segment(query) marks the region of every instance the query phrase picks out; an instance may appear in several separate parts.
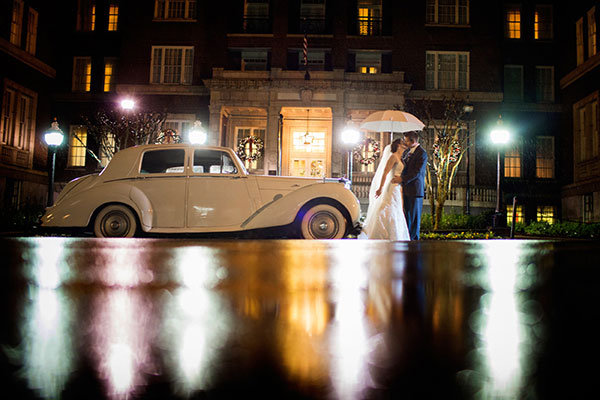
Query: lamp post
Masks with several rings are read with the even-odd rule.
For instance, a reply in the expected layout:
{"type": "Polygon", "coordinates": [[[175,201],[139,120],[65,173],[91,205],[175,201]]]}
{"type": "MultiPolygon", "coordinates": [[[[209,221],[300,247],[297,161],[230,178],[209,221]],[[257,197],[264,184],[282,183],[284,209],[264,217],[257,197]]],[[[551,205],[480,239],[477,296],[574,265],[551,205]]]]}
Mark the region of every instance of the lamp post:
{"type": "Polygon", "coordinates": [[[48,176],[48,189],[47,206],[50,207],[53,203],[54,185],[55,163],[56,150],[58,146],[62,143],[64,136],[62,131],[59,127],[56,117],[51,125],[51,129],[46,132],[44,136],[44,140],[48,146],[50,170],[48,176]]]}
{"type": "Polygon", "coordinates": [[[358,142],[360,136],[360,132],[352,125],[347,125],[345,129],[342,132],[342,141],[349,147],[347,158],[348,156],[347,165],[347,175],[351,185],[352,182],[352,153],[354,145],[358,142]]]}
{"type": "Polygon", "coordinates": [[[495,228],[499,227],[503,225],[500,220],[501,219],[500,204],[500,181],[501,177],[500,164],[500,146],[505,144],[510,141],[510,133],[503,125],[502,119],[500,115],[496,125],[492,130],[490,136],[492,141],[497,147],[497,192],[496,207],[492,225],[495,228]]]}
{"type": "MultiPolygon", "coordinates": [[[[470,130],[471,126],[470,122],[467,126],[466,135],[466,168],[467,166],[466,175],[466,189],[465,193],[466,197],[466,207],[465,211],[466,215],[471,215],[470,200],[470,194],[471,190],[470,183],[470,130]]],[[[465,104],[463,108],[463,112],[468,116],[472,114],[474,107],[472,104],[465,104]]]]}
{"type": "Polygon", "coordinates": [[[122,109],[126,111],[130,111],[134,109],[135,107],[135,102],[133,99],[129,98],[125,98],[121,100],[120,105],[122,109]]]}
{"type": "Polygon", "coordinates": [[[204,145],[207,139],[207,134],[205,130],[203,129],[201,125],[202,125],[201,121],[195,121],[194,125],[188,134],[188,139],[191,144],[197,144],[204,145]]]}

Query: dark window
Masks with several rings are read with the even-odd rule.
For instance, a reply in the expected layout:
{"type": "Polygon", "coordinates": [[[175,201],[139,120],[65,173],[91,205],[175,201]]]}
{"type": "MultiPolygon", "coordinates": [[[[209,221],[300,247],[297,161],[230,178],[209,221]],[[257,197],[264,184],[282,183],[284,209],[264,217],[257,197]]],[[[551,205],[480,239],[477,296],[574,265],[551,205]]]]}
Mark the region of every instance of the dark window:
{"type": "Polygon", "coordinates": [[[144,154],[140,171],[142,174],[165,173],[183,173],[184,169],[185,151],[182,149],[170,149],[168,150],[161,150],[149,151],[144,154]]]}
{"type": "Polygon", "coordinates": [[[236,174],[238,171],[233,161],[228,154],[221,151],[213,150],[195,150],[194,155],[193,172],[196,173],[225,174],[236,174]]]}

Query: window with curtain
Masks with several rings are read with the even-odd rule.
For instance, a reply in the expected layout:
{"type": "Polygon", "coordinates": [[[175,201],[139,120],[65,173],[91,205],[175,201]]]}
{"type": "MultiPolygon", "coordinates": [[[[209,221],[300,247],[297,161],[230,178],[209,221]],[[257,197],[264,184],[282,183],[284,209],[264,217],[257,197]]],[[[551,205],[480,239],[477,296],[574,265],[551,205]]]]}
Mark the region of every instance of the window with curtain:
{"type": "MultiPolygon", "coordinates": [[[[325,50],[307,50],[307,58],[308,66],[309,70],[325,70],[325,50]]],[[[298,53],[298,61],[299,65],[303,65],[304,61],[303,60],[303,54],[300,50],[298,53]]]]}
{"type": "Polygon", "coordinates": [[[509,6],[505,12],[505,37],[511,39],[521,39],[521,10],[519,6],[509,6]]]}
{"type": "Polygon", "coordinates": [[[435,89],[447,90],[451,89],[460,90],[469,90],[469,52],[441,52],[427,51],[426,56],[426,88],[430,90],[435,89]]]}
{"type": "Polygon", "coordinates": [[[381,0],[358,0],[358,31],[359,35],[363,36],[380,35],[382,30],[382,9],[381,0]]]}
{"type": "Polygon", "coordinates": [[[86,158],[87,138],[87,128],[82,126],[70,126],[69,141],[68,167],[84,167],[86,158]]]}
{"type": "Polygon", "coordinates": [[[76,31],[95,31],[96,9],[95,1],[85,0],[78,0],[77,5],[77,18],[76,31]]]}
{"type": "Polygon", "coordinates": [[[192,76],[194,49],[193,47],[172,47],[152,46],[151,75],[151,83],[158,84],[175,84],[190,85],[192,82],[192,76]]]}
{"type": "Polygon", "coordinates": [[[523,101],[523,65],[504,65],[504,101],[523,101]]]}
{"type": "Polygon", "coordinates": [[[267,70],[268,62],[268,50],[243,50],[241,53],[241,71],[262,71],[267,70]]]}
{"type": "Polygon", "coordinates": [[[547,40],[553,38],[553,9],[551,5],[537,5],[535,10],[534,19],[534,39],[539,40],[547,40]]]}
{"type": "Polygon", "coordinates": [[[356,71],[361,73],[368,74],[375,74],[381,72],[381,64],[382,54],[379,52],[368,52],[357,52],[355,57],[356,67],[356,71]]]}
{"type": "Polygon", "coordinates": [[[74,62],[72,82],[72,90],[75,92],[90,92],[91,88],[91,57],[75,57],[74,62]]]}
{"type": "Polygon", "coordinates": [[[504,173],[505,177],[510,178],[519,178],[522,176],[521,159],[521,145],[517,144],[507,149],[504,154],[504,173]]]}
{"type": "Polygon", "coordinates": [[[115,4],[111,4],[109,7],[108,24],[108,31],[117,31],[118,27],[119,6],[115,4]]]}
{"type": "Polygon", "coordinates": [[[542,103],[549,103],[554,102],[554,67],[550,66],[536,66],[536,101],[542,103]]]}
{"type": "Polygon", "coordinates": [[[27,33],[26,42],[26,51],[35,56],[36,50],[37,39],[38,21],[38,12],[31,8],[29,8],[28,21],[27,33]]]}
{"type": "Polygon", "coordinates": [[[515,223],[522,223],[524,222],[523,211],[523,206],[521,205],[516,205],[514,212],[513,213],[513,208],[512,204],[510,204],[506,206],[507,210],[507,224],[510,226],[512,223],[513,218],[515,218],[515,223]]]}
{"type": "Polygon", "coordinates": [[[13,0],[13,5],[11,23],[10,38],[10,42],[16,46],[21,46],[21,40],[23,21],[23,16],[24,4],[22,0],[13,0]]]}
{"type": "Polygon", "coordinates": [[[104,89],[103,87],[104,92],[111,92],[115,90],[115,86],[116,64],[116,58],[105,58],[104,73],[104,89]]]}
{"type": "Polygon", "coordinates": [[[546,136],[538,136],[536,139],[536,177],[539,178],[549,179],[554,178],[554,166],[555,162],[554,151],[554,137],[546,136]]]}

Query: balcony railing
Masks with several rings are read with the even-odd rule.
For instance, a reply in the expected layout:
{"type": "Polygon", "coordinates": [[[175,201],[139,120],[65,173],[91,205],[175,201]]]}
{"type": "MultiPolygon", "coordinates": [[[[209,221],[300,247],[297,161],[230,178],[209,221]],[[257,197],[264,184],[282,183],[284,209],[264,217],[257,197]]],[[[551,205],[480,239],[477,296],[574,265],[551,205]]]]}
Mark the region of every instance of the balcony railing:
{"type": "Polygon", "coordinates": [[[359,17],[358,22],[358,34],[361,36],[378,36],[382,35],[382,18],[378,17],[379,18],[373,17],[359,17]]]}
{"type": "Polygon", "coordinates": [[[244,16],[243,19],[243,23],[242,25],[243,29],[243,33],[252,34],[271,33],[271,25],[269,17],[254,17],[244,16]]]}

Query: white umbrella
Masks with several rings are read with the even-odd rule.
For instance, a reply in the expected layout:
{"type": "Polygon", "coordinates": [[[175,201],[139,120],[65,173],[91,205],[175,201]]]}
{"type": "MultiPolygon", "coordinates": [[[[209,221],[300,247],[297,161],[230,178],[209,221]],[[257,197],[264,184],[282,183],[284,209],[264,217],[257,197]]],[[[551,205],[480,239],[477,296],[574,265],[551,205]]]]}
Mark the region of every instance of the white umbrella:
{"type": "Polygon", "coordinates": [[[360,129],[375,132],[398,132],[419,131],[424,128],[424,123],[413,115],[407,112],[396,110],[377,111],[365,118],[360,126],[360,129]]]}

